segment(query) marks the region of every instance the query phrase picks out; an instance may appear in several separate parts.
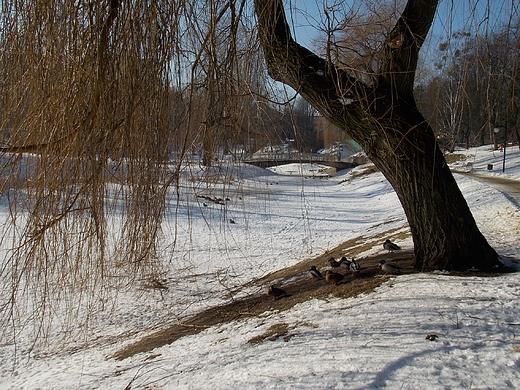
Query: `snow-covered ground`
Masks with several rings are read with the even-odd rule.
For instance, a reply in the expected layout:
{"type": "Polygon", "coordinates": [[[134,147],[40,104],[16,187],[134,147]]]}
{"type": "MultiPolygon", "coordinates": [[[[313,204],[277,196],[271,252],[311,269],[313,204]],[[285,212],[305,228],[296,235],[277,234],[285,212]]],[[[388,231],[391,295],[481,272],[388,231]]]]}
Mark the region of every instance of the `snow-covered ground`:
{"type": "MultiPolygon", "coordinates": [[[[329,177],[319,177],[319,167],[293,165],[266,170],[236,165],[216,174],[221,184],[195,184],[186,180],[186,191],[178,204],[172,195],[171,212],[163,225],[164,277],[169,290],[148,289],[138,284],[118,293],[116,304],[105,312],[96,313],[92,328],[60,350],[38,346],[29,353],[30,339],[19,338],[16,342],[0,345],[0,389],[321,389],[336,388],[359,389],[383,387],[397,389],[520,388],[520,342],[515,335],[520,332],[520,272],[493,278],[457,277],[437,273],[404,275],[390,279],[372,293],[346,299],[309,300],[283,312],[270,311],[252,319],[221,324],[157,349],[119,361],[110,358],[116,351],[161,327],[209,307],[249,294],[264,293],[264,287],[239,288],[246,282],[320,254],[351,238],[361,237],[368,241],[387,232],[406,237],[407,228],[404,214],[393,191],[380,173],[356,176],[361,167],[329,177]],[[275,326],[288,330],[285,337],[259,343],[248,342],[275,326]],[[439,337],[432,342],[424,338],[430,333],[439,337]],[[222,196],[225,205],[212,201],[222,196]]],[[[469,176],[455,176],[482,231],[495,249],[504,257],[520,259],[520,210],[505,196],[489,185],[469,176]]],[[[454,168],[484,175],[504,177],[520,181],[520,153],[517,147],[507,149],[506,172],[502,173],[502,154],[487,146],[456,152],[467,155],[465,161],[454,164],[454,168]]],[[[382,249],[379,241],[361,255],[378,254],[382,249]]],[[[397,243],[406,249],[412,249],[410,236],[397,243]]]]}
{"type": "Polygon", "coordinates": [[[451,165],[452,168],[473,173],[484,174],[493,177],[500,177],[520,181],[520,168],[518,165],[519,149],[518,145],[509,145],[506,150],[505,159],[503,151],[498,150],[494,151],[491,146],[488,145],[476,148],[454,150],[454,155],[463,155],[466,159],[462,159],[458,162],[451,165]],[[492,165],[492,169],[488,170],[488,165],[492,165]]]}

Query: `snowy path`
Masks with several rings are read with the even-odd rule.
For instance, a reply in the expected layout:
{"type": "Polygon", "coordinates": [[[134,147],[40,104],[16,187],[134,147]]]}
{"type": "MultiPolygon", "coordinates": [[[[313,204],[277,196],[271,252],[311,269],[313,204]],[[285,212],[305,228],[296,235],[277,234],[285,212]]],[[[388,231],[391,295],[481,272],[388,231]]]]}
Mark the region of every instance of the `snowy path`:
{"type": "Polygon", "coordinates": [[[516,206],[520,208],[520,181],[505,178],[494,176],[485,175],[477,173],[471,173],[459,171],[454,170],[453,173],[471,178],[485,183],[490,185],[498,190],[508,197],[516,206]]]}

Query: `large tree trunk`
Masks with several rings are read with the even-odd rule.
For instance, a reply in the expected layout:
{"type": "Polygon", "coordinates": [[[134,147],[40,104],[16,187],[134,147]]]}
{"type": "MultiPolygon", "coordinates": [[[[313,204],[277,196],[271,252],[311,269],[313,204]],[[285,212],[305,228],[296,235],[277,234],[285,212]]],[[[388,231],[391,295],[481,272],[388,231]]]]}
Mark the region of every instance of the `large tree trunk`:
{"type": "Polygon", "coordinates": [[[344,130],[361,145],[369,157],[391,183],[399,198],[408,219],[414,243],[416,269],[426,271],[438,269],[463,270],[468,268],[489,269],[499,264],[498,255],[481,234],[436,142],[432,129],[418,110],[413,95],[413,86],[419,50],[427,34],[436,10],[438,0],[410,0],[400,19],[386,40],[382,54],[380,71],[373,84],[369,85],[353,77],[347,72],[322,59],[298,44],[292,39],[281,0],[254,0],[258,18],[259,34],[270,75],[275,79],[289,85],[297,91],[324,116],[344,130]]]}
{"type": "Polygon", "coordinates": [[[472,268],[487,269],[499,264],[497,254],[489,245],[479,230],[465,200],[452,175],[441,151],[437,146],[433,131],[418,111],[416,105],[403,105],[393,108],[392,115],[399,117],[388,121],[388,127],[381,118],[377,121],[381,126],[380,141],[368,147],[367,152],[374,163],[382,172],[396,191],[407,217],[414,242],[415,258],[415,267],[419,270],[433,270],[437,269],[462,270],[472,268]]]}

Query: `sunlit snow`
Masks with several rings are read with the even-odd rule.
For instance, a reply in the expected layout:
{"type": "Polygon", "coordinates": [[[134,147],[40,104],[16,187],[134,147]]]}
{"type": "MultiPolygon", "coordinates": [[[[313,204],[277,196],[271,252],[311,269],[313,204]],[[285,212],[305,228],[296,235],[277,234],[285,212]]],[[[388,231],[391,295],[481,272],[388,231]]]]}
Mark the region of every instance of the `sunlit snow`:
{"type": "MultiPolygon", "coordinates": [[[[206,308],[248,295],[263,293],[263,288],[242,286],[248,281],[320,254],[351,238],[361,237],[367,240],[383,235],[387,230],[407,232],[406,218],[395,194],[381,174],[356,175],[363,167],[324,177],[315,165],[292,165],[265,170],[244,165],[231,165],[219,176],[227,178],[216,185],[186,183],[186,191],[178,203],[172,194],[170,209],[163,226],[162,246],[168,290],[144,289],[139,284],[120,292],[115,307],[96,315],[95,327],[61,350],[39,347],[28,354],[29,342],[24,338],[0,346],[0,389],[356,389],[379,388],[399,389],[520,388],[520,300],[520,273],[515,273],[493,278],[456,277],[439,273],[421,273],[392,277],[372,293],[346,299],[309,300],[283,312],[271,311],[249,320],[235,321],[211,327],[196,335],[182,338],[169,345],[119,361],[110,358],[116,351],[169,322],[179,320],[206,308]],[[286,324],[292,337],[253,345],[247,341],[276,324],[286,324]],[[427,334],[437,334],[436,341],[425,340],[427,334]],[[224,205],[207,200],[222,197],[224,205]]],[[[516,202],[476,176],[456,174],[456,178],[484,235],[504,259],[520,259],[520,211],[516,202]]],[[[506,170],[502,173],[502,154],[486,146],[457,152],[468,156],[464,161],[454,164],[453,169],[490,177],[498,176],[520,181],[520,153],[517,147],[507,149],[506,170]]],[[[379,241],[362,255],[381,253],[379,241]]],[[[411,250],[412,242],[409,236],[398,245],[411,250]]]]}

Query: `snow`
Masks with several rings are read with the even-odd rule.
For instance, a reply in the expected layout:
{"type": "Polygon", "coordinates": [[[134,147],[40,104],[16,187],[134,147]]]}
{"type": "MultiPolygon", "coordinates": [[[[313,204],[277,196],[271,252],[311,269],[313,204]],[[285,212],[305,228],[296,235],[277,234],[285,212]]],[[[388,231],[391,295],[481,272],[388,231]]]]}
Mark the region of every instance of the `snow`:
{"type": "Polygon", "coordinates": [[[341,104],[344,105],[348,105],[352,104],[354,100],[351,98],[342,98],[338,99],[341,104]]]}
{"type": "MultiPolygon", "coordinates": [[[[0,389],[342,389],[388,388],[393,389],[520,388],[520,343],[515,334],[520,332],[520,273],[515,273],[494,277],[461,277],[437,273],[408,274],[390,278],[373,292],[350,298],[311,299],[285,311],[271,310],[247,320],[237,320],[210,327],[195,335],[183,337],[168,345],[118,361],[111,357],[119,350],[173,321],[179,321],[204,309],[251,294],[263,294],[265,289],[245,284],[269,273],[321,254],[352,238],[360,238],[366,245],[359,257],[382,252],[380,236],[401,237],[397,243],[405,249],[412,248],[405,217],[394,192],[380,173],[358,175],[366,166],[329,176],[323,167],[312,165],[291,165],[267,170],[236,164],[212,175],[226,180],[194,186],[187,181],[180,204],[172,195],[171,212],[164,224],[163,250],[167,290],[148,289],[135,285],[119,292],[116,303],[109,310],[95,314],[95,326],[61,349],[40,346],[29,352],[30,340],[28,336],[0,346],[0,389]],[[250,341],[277,326],[287,329],[284,336],[258,343],[250,341]],[[209,201],[200,194],[210,198],[223,197],[225,205],[209,201]],[[438,336],[435,341],[425,340],[430,333],[438,336]]],[[[500,177],[520,181],[520,153],[518,148],[507,148],[505,174],[501,171],[502,154],[487,146],[455,152],[466,156],[465,161],[453,164],[454,169],[472,173],[455,176],[484,235],[505,260],[520,259],[520,210],[509,198],[482,180],[479,176],[500,177]],[[494,170],[487,170],[487,164],[494,164],[494,170]]]]}
{"type": "Polygon", "coordinates": [[[465,159],[451,165],[452,169],[481,174],[485,174],[489,176],[515,180],[520,181],[520,170],[517,164],[519,150],[518,145],[509,145],[506,149],[506,155],[504,159],[504,152],[500,150],[493,150],[491,145],[486,145],[481,147],[466,149],[454,150],[454,154],[464,155],[465,159]],[[490,163],[493,167],[492,171],[487,169],[490,163]],[[505,171],[502,170],[505,160],[505,171]]]}

